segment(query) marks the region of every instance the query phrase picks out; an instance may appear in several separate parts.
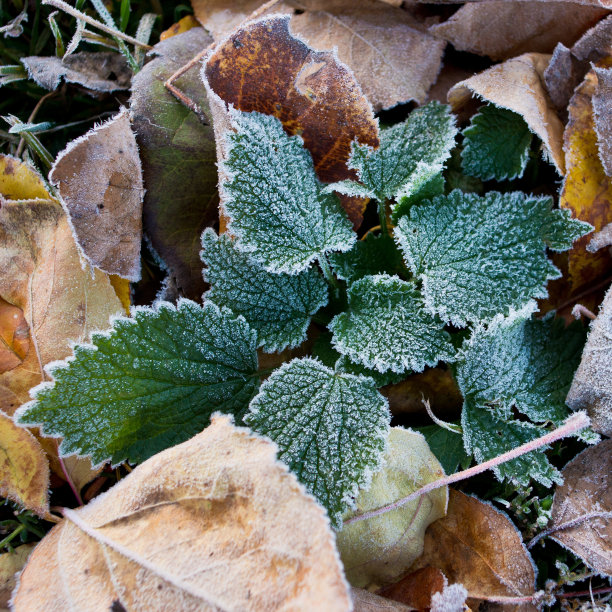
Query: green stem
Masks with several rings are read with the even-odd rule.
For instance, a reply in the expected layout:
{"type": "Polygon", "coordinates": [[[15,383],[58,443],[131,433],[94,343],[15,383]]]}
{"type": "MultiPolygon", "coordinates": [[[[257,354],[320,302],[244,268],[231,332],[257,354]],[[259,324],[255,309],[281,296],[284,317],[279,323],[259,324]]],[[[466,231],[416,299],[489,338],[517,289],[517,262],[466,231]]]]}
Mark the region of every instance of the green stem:
{"type": "Polygon", "coordinates": [[[337,280],[334,276],[326,256],[322,255],[318,260],[320,266],[324,276],[327,281],[334,289],[338,293],[340,289],[340,286],[337,280]]]}
{"type": "Polygon", "coordinates": [[[4,548],[5,547],[18,535],[27,528],[24,524],[20,524],[14,531],[1,541],[0,542],[0,549],[4,548]]]}
{"type": "Polygon", "coordinates": [[[381,233],[388,236],[389,231],[388,231],[386,211],[387,209],[387,203],[380,201],[378,205],[379,220],[381,229],[381,233]]]}

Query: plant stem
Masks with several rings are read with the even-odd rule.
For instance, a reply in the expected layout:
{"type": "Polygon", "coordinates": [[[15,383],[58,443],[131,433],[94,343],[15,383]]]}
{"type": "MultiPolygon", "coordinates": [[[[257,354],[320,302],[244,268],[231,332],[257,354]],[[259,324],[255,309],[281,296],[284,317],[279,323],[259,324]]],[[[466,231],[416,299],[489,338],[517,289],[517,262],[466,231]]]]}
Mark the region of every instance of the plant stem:
{"type": "Polygon", "coordinates": [[[26,526],[22,523],[10,534],[0,542],[0,549],[5,547],[19,534],[26,529],[26,526]]]}
{"type": "Polygon", "coordinates": [[[318,260],[320,266],[324,276],[328,283],[333,287],[336,292],[339,292],[340,286],[333,274],[330,266],[326,256],[322,255],[318,260]]]}
{"type": "Polygon", "coordinates": [[[543,531],[530,540],[526,546],[529,551],[539,540],[556,532],[573,527],[591,519],[602,518],[612,518],[612,512],[593,512],[575,518],[571,520],[556,526],[553,526],[543,531]]]}
{"type": "Polygon", "coordinates": [[[387,236],[389,232],[388,230],[386,212],[387,206],[386,202],[378,202],[378,209],[380,224],[381,233],[387,236]]]}
{"type": "Polygon", "coordinates": [[[591,423],[585,412],[578,412],[569,417],[562,426],[537,439],[531,441],[490,460],[462,471],[431,482],[407,496],[380,508],[354,516],[344,521],[344,525],[374,517],[399,508],[433,490],[468,478],[483,472],[530,452],[573,434],[586,427],[591,423]]]}

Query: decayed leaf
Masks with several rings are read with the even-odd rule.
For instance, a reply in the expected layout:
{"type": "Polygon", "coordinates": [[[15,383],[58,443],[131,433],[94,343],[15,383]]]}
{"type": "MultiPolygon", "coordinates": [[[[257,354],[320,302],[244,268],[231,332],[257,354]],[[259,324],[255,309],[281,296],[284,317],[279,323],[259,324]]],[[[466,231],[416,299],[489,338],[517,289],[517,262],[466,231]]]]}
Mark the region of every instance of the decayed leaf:
{"type": "MultiPolygon", "coordinates": [[[[219,143],[218,156],[222,162],[226,154],[222,137],[230,127],[226,106],[231,105],[242,111],[256,111],[278,117],[289,134],[300,134],[313,159],[319,180],[330,182],[357,177],[346,165],[353,140],[374,147],[378,145],[378,128],[370,105],[349,69],[338,61],[333,53],[315,51],[290,33],[288,16],[276,16],[253,21],[232,34],[213,49],[205,64],[202,75],[208,90],[215,128],[219,143]]],[[[343,205],[356,227],[361,223],[365,201],[361,198],[343,198],[343,205]]]]}
{"type": "Polygon", "coordinates": [[[609,53],[609,46],[612,41],[612,15],[598,23],[584,34],[573,46],[571,50],[573,54],[578,60],[588,62],[595,61],[605,58],[609,53]]]}
{"type": "Polygon", "coordinates": [[[408,612],[416,609],[401,603],[385,598],[363,589],[353,587],[350,591],[353,605],[353,612],[408,612]]]}
{"type": "Polygon", "coordinates": [[[47,535],[29,559],[13,599],[15,612],[56,611],[68,609],[227,610],[319,609],[344,611],[350,608],[349,593],[335,549],[333,536],[324,512],[275,458],[275,445],[234,426],[229,418],[218,416],[203,433],[146,461],[109,491],[80,510],[69,512],[67,518],[47,535]]]}
{"type": "MultiPolygon", "coordinates": [[[[423,550],[423,541],[425,530],[430,523],[445,515],[448,497],[448,487],[441,487],[397,509],[372,518],[346,524],[337,535],[337,543],[347,576],[352,585],[360,587],[391,582],[403,574],[423,550]]],[[[356,497],[356,509],[346,515],[345,519],[380,507],[406,496],[425,484],[444,476],[444,472],[421,434],[397,427],[390,430],[385,466],[373,476],[371,486],[356,497]]]]}
{"type": "Polygon", "coordinates": [[[109,121],[93,129],[83,136],[71,142],[63,152],[59,154],[49,175],[50,181],[58,187],[61,200],[75,234],[75,238],[85,257],[92,265],[110,274],[116,274],[133,282],[140,279],[140,254],[142,227],[142,202],[143,196],[142,171],[135,138],[131,129],[128,111],[124,109],[109,121]]]}
{"type": "Polygon", "coordinates": [[[27,163],[9,155],[0,155],[0,204],[7,200],[49,199],[49,195],[43,179],[33,167],[27,163]]]}
{"type": "Polygon", "coordinates": [[[447,585],[448,581],[444,575],[439,569],[428,566],[410,573],[399,581],[393,584],[379,590],[377,594],[390,599],[407,604],[419,610],[423,610],[431,607],[431,602],[432,596],[436,593],[441,593],[447,585]]]}
{"type": "MultiPolygon", "coordinates": [[[[192,299],[199,299],[205,288],[201,272],[202,266],[199,256],[201,232],[218,219],[217,175],[215,146],[212,126],[202,122],[196,113],[189,110],[164,87],[164,82],[177,70],[212,42],[210,35],[202,28],[194,28],[184,33],[170,38],[155,45],[153,53],[157,55],[134,77],[130,105],[130,111],[142,162],[145,193],[143,208],[143,225],[153,247],[165,263],[180,293],[192,299]]],[[[197,69],[193,69],[176,81],[175,85],[207,112],[206,95],[197,69]]]]}
{"type": "MultiPolygon", "coordinates": [[[[593,6],[599,6],[607,8],[612,8],[612,0],[575,0],[575,4],[593,6]]],[[[417,2],[423,2],[441,4],[452,4],[456,3],[456,0],[417,0],[417,2]]],[[[567,0],[539,0],[548,4],[553,4],[556,2],[567,2],[567,0]]],[[[478,2],[488,3],[487,0],[474,0],[478,2]]]]}
{"type": "Polygon", "coordinates": [[[599,157],[606,173],[609,177],[612,176],[612,110],[611,106],[612,88],[612,68],[598,68],[594,68],[597,78],[597,88],[592,99],[595,128],[598,138],[599,157]]]}
{"type": "Polygon", "coordinates": [[[569,46],[575,42],[583,32],[596,23],[607,11],[598,7],[578,6],[572,3],[512,2],[504,1],[469,2],[464,5],[446,22],[430,27],[429,31],[449,42],[458,50],[489,56],[493,60],[505,60],[527,52],[551,53],[558,41],[569,46]]]}
{"type": "Polygon", "coordinates": [[[0,555],[0,610],[8,609],[9,602],[12,592],[16,585],[16,576],[23,568],[29,555],[35,546],[35,544],[24,544],[15,548],[13,552],[5,553],[0,555]]]}
{"type": "Polygon", "coordinates": [[[581,362],[576,372],[566,400],[568,405],[575,410],[582,410],[586,409],[591,419],[591,425],[594,430],[608,436],[612,436],[612,290],[608,290],[599,314],[593,323],[582,356],[581,362]]]}
{"type": "MultiPolygon", "coordinates": [[[[567,168],[567,172],[560,196],[559,205],[572,211],[574,217],[591,223],[597,232],[612,221],[612,182],[605,172],[600,160],[593,116],[593,98],[597,85],[597,76],[592,69],[576,90],[571,100],[569,108],[569,119],[564,136],[564,148],[567,168]]],[[[568,256],[568,277],[572,291],[588,286],[610,272],[611,264],[610,255],[604,249],[595,254],[587,253],[587,245],[590,239],[590,234],[577,241],[568,256]]]]}
{"type": "Polygon", "coordinates": [[[160,34],[160,41],[163,41],[177,35],[185,32],[193,28],[199,27],[200,25],[196,18],[191,14],[184,17],[174,24],[169,28],[160,34]]]}
{"type": "Polygon", "coordinates": [[[0,374],[12,369],[21,364],[25,358],[30,348],[30,340],[29,327],[21,309],[11,304],[0,296],[0,374]]]}
{"type": "Polygon", "coordinates": [[[573,94],[575,88],[581,81],[586,71],[582,62],[579,62],[573,55],[571,50],[561,43],[558,43],[554,50],[550,61],[543,74],[545,86],[551,100],[557,110],[561,116],[565,116],[570,99],[573,94]]]}
{"type": "MultiPolygon", "coordinates": [[[[235,0],[229,3],[225,0],[192,0],[191,2],[196,18],[212,35],[216,41],[220,40],[233,30],[249,17],[254,11],[264,4],[265,0],[235,0]]],[[[278,3],[274,3],[275,9],[278,3]]]]}
{"type": "Polygon", "coordinates": [[[34,436],[27,430],[16,425],[10,417],[0,411],[0,495],[14,501],[41,516],[47,515],[49,508],[48,492],[49,484],[49,472],[47,459],[40,445],[34,436]]]}
{"type": "Polygon", "coordinates": [[[78,84],[93,92],[109,93],[115,91],[129,89],[132,74],[124,56],[115,52],[78,52],[62,58],[52,56],[48,57],[31,56],[20,60],[25,67],[30,77],[41,87],[51,90],[56,90],[62,79],[68,83],[78,84]]]}
{"type": "Polygon", "coordinates": [[[575,526],[556,531],[551,537],[574,553],[599,574],[612,576],[612,506],[612,440],[608,439],[588,448],[567,464],[563,470],[564,484],[556,489],[552,510],[552,520],[549,528],[554,529],[581,516],[596,513],[609,513],[605,518],[592,518],[575,526]]]}
{"type": "Polygon", "coordinates": [[[524,118],[531,131],[542,140],[547,154],[560,174],[564,174],[565,166],[563,151],[563,126],[543,85],[543,74],[550,59],[549,55],[537,53],[527,53],[492,67],[466,80],[456,84],[449,92],[448,99],[456,112],[468,103],[473,95],[477,96],[498,106],[516,112],[524,118]]]}
{"type": "Polygon", "coordinates": [[[456,582],[464,585],[468,592],[468,605],[473,609],[478,609],[478,600],[497,597],[534,595],[535,589],[535,572],[534,565],[522,542],[521,535],[508,518],[491,505],[451,489],[447,515],[429,526],[426,532],[423,555],[413,564],[413,570],[428,566],[436,567],[443,571],[451,583],[456,582]]]}

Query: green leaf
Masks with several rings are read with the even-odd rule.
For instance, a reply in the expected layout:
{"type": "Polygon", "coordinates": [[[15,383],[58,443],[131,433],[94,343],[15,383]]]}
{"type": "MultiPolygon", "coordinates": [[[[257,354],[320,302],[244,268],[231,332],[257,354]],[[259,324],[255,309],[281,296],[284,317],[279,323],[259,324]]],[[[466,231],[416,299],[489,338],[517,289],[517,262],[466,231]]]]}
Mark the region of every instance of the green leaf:
{"type": "Polygon", "coordinates": [[[451,361],[455,353],[449,335],[438,320],[426,312],[420,296],[413,284],[388,275],[366,276],[352,285],[348,291],[349,311],[335,317],[328,327],[334,334],[333,341],[335,348],[355,362],[382,372],[391,371],[401,373],[409,370],[420,372],[427,366],[434,366],[441,360],[451,361]]]}
{"type": "Polygon", "coordinates": [[[289,136],[284,132],[281,122],[275,117],[254,112],[248,113],[232,110],[231,115],[235,131],[227,133],[228,158],[222,167],[229,178],[222,187],[225,211],[230,217],[229,230],[237,239],[237,248],[248,253],[270,272],[295,274],[309,267],[311,263],[330,251],[348,251],[357,237],[336,195],[325,192],[323,184],[316,177],[311,156],[303,146],[300,136],[289,136]]]}
{"type": "Polygon", "coordinates": [[[233,241],[226,235],[218,237],[212,229],[207,229],[202,236],[202,259],[208,267],[204,272],[204,279],[213,286],[204,296],[218,305],[228,307],[236,314],[242,315],[258,334],[258,345],[268,352],[280,351],[288,347],[294,348],[304,341],[311,316],[328,303],[327,285],[317,268],[311,268],[295,275],[272,274],[251,259],[248,255],[237,250],[233,241]]]}
{"type": "Polygon", "coordinates": [[[532,139],[532,134],[523,118],[519,115],[507,109],[498,108],[493,105],[487,105],[482,107],[478,113],[472,117],[470,125],[463,131],[464,141],[464,148],[462,152],[462,166],[465,173],[483,180],[510,180],[522,177],[529,158],[529,149],[532,139]]]}
{"type": "Polygon", "coordinates": [[[279,447],[279,458],[285,462],[307,488],[327,510],[334,526],[341,526],[342,515],[351,505],[360,488],[368,486],[372,475],[380,467],[389,429],[390,416],[386,399],[377,391],[372,380],[365,377],[337,373],[312,358],[295,359],[276,370],[262,385],[259,393],[252,401],[245,422],[256,431],[271,438],[279,447]]]}
{"type": "Polygon", "coordinates": [[[114,465],[127,460],[138,463],[166,448],[187,440],[207,426],[211,415],[218,410],[236,415],[239,421],[260,384],[257,372],[256,336],[242,317],[237,317],[227,309],[208,303],[202,307],[188,300],[181,300],[176,308],[168,303],[161,303],[156,309],[136,308],[133,317],[116,319],[109,333],[93,333],[91,339],[92,345],[74,346],[74,357],[65,362],[56,362],[50,369],[55,383],[44,383],[35,389],[35,400],[19,408],[19,424],[41,425],[44,435],[63,437],[60,454],[90,455],[95,465],[110,459],[114,465]]]}
{"type": "Polygon", "coordinates": [[[357,241],[347,253],[334,253],[329,256],[329,261],[333,268],[334,272],[338,278],[350,284],[365,276],[384,273],[389,274],[406,274],[406,270],[401,253],[393,240],[389,235],[383,234],[376,235],[369,233],[364,240],[357,241]]]}
{"type": "Polygon", "coordinates": [[[477,326],[471,338],[465,342],[454,368],[456,380],[464,397],[473,404],[494,406],[504,418],[511,418],[514,407],[534,421],[541,423],[549,421],[558,424],[566,418],[568,413],[565,402],[575,371],[579,365],[586,335],[581,322],[575,322],[566,328],[563,320],[549,316],[544,319],[528,319],[529,313],[515,313],[507,318],[496,316],[488,327],[477,326]]]}
{"type": "Polygon", "coordinates": [[[465,451],[462,435],[448,430],[437,425],[429,425],[421,427],[415,429],[423,434],[431,450],[440,462],[447,476],[457,471],[459,466],[466,470],[469,466],[471,458],[465,451]]]}
{"type": "Polygon", "coordinates": [[[567,248],[576,237],[585,234],[590,225],[570,218],[564,211],[552,210],[552,198],[528,196],[519,192],[505,193],[489,192],[484,197],[456,190],[445,196],[440,196],[412,208],[408,214],[400,219],[395,235],[409,268],[420,280],[427,310],[438,315],[446,322],[462,327],[468,323],[491,319],[499,313],[508,314],[511,308],[518,310],[529,304],[533,299],[547,297],[546,284],[548,280],[558,278],[561,274],[546,256],[546,241],[554,236],[553,245],[567,248]]]}
{"type": "Polygon", "coordinates": [[[445,181],[441,172],[436,172],[432,174],[426,173],[419,175],[413,184],[413,188],[411,194],[400,198],[396,205],[392,207],[391,218],[396,225],[400,218],[409,212],[410,208],[423,200],[430,199],[438,195],[443,195],[445,191],[445,181]]]}
{"type": "MultiPolygon", "coordinates": [[[[479,463],[489,460],[545,434],[546,430],[529,423],[501,418],[493,409],[472,404],[468,401],[464,404],[461,421],[466,451],[472,454],[479,463]]],[[[554,482],[560,483],[562,480],[558,471],[551,465],[543,451],[545,447],[526,454],[492,469],[499,480],[508,479],[516,484],[528,486],[531,478],[550,488],[554,482]]]]}

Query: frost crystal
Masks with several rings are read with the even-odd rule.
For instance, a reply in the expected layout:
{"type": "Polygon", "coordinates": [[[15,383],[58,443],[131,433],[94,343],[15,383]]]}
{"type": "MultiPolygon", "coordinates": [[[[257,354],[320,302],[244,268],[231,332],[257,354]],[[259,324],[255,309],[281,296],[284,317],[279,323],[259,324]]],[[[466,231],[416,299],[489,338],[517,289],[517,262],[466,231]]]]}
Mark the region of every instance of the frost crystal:
{"type": "Polygon", "coordinates": [[[409,370],[420,372],[427,366],[434,366],[441,360],[451,361],[455,352],[450,340],[450,335],[443,330],[443,324],[426,312],[419,294],[413,284],[388,275],[366,276],[352,285],[348,291],[349,311],[335,317],[328,328],[334,333],[333,341],[334,347],[353,361],[382,372],[391,371],[399,373],[409,370]]]}
{"type": "Polygon", "coordinates": [[[202,307],[188,300],[181,300],[176,308],[168,303],[161,303],[157,309],[136,309],[132,319],[116,319],[108,334],[92,334],[91,345],[77,345],[74,349],[74,357],[49,369],[56,382],[40,385],[35,392],[35,400],[19,409],[18,418],[21,424],[42,425],[44,435],[63,437],[60,449],[62,454],[90,455],[95,465],[110,460],[114,465],[124,461],[141,462],[164,449],[189,439],[208,425],[211,414],[218,410],[241,417],[258,387],[256,335],[243,318],[208,302],[202,307]]]}
{"type": "Polygon", "coordinates": [[[240,250],[247,251],[270,272],[294,274],[308,268],[311,263],[329,251],[345,251],[350,249],[356,237],[336,195],[326,192],[315,174],[311,156],[303,147],[299,136],[287,136],[278,118],[254,112],[244,113],[234,110],[231,114],[235,131],[227,134],[228,157],[222,169],[230,178],[221,186],[225,210],[230,218],[229,230],[238,239],[237,246],[240,250]]]}
{"type": "Polygon", "coordinates": [[[268,272],[244,253],[237,250],[232,240],[226,234],[218,237],[212,229],[206,229],[202,236],[202,258],[207,267],[203,278],[213,286],[204,296],[218,305],[230,308],[234,313],[242,315],[258,333],[258,345],[268,352],[280,351],[287,347],[293,348],[303,342],[312,315],[328,303],[327,284],[317,269],[312,268],[295,275],[275,274],[268,272]]]}
{"type": "Polygon", "coordinates": [[[386,399],[377,391],[372,380],[365,377],[337,373],[315,360],[304,357],[285,364],[271,375],[262,385],[259,393],[252,401],[245,422],[256,431],[274,440],[279,447],[279,458],[286,463],[308,489],[327,509],[334,526],[340,527],[342,515],[351,505],[360,488],[368,486],[372,475],[380,466],[389,429],[390,416],[386,399]]]}
{"type": "Polygon", "coordinates": [[[468,323],[491,319],[499,313],[507,314],[511,308],[518,310],[535,298],[546,297],[546,281],[560,276],[560,272],[546,256],[546,245],[558,250],[570,248],[572,241],[591,230],[591,225],[570,218],[566,211],[552,210],[552,199],[532,197],[519,192],[506,193],[490,192],[483,197],[455,190],[446,196],[439,196],[411,208],[409,214],[401,218],[395,234],[409,268],[421,280],[426,307],[430,312],[437,314],[446,322],[462,327],[468,323]]]}

